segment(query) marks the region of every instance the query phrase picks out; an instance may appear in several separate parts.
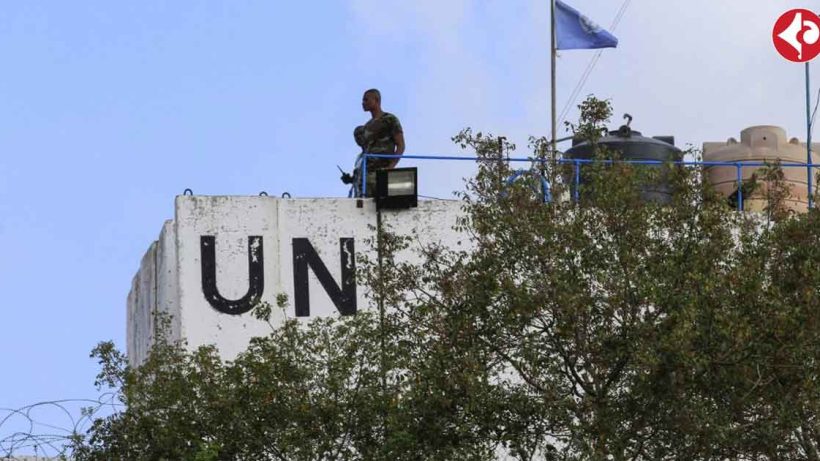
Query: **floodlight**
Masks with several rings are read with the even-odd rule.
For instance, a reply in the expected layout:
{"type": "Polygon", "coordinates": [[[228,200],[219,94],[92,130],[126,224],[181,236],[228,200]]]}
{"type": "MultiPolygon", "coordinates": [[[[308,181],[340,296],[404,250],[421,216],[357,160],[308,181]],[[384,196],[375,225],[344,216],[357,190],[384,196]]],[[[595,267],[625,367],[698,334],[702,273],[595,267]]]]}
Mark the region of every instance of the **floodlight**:
{"type": "Polygon", "coordinates": [[[376,192],[375,196],[377,209],[403,209],[417,206],[417,168],[412,168],[403,168],[379,170],[376,173],[376,192]]]}

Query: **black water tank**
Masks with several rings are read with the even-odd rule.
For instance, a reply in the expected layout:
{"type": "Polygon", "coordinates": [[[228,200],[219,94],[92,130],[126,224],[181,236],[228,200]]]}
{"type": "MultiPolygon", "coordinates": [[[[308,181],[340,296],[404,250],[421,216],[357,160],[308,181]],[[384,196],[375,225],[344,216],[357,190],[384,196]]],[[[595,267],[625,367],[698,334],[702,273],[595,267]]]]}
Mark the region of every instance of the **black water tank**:
{"type": "MultiPolygon", "coordinates": [[[[632,130],[627,124],[616,130],[610,132],[598,140],[598,145],[612,151],[620,152],[620,158],[624,160],[649,160],[665,162],[682,160],[683,154],[681,150],[674,146],[674,136],[658,136],[651,138],[642,136],[640,132],[632,130]]],[[[647,201],[662,203],[669,203],[671,199],[671,186],[662,174],[659,179],[650,184],[641,185],[641,197],[647,201]]],[[[565,152],[564,159],[594,159],[594,147],[588,142],[573,138],[573,146],[565,152]]],[[[581,183],[585,183],[585,175],[583,174],[584,164],[581,164],[581,183]]],[[[661,165],[655,166],[646,165],[645,168],[661,168],[661,165]]],[[[573,180],[571,190],[575,197],[575,185],[573,180]]]]}

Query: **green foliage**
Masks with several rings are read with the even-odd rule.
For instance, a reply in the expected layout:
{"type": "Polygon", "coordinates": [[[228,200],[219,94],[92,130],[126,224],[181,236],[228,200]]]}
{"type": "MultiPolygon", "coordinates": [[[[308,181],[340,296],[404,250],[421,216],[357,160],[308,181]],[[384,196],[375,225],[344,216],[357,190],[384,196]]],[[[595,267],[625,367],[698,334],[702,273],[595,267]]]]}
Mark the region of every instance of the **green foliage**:
{"type": "MultiPolygon", "coordinates": [[[[369,287],[375,309],[353,317],[318,319],[304,323],[289,319],[231,362],[221,362],[211,347],[188,352],[183,345],[158,341],[145,365],[130,370],[121,355],[107,342],[94,350],[103,367],[97,383],[115,387],[128,409],[101,421],[74,447],[77,460],[127,459],[262,460],[490,460],[502,454],[518,460],[627,460],[820,459],[820,384],[820,211],[794,216],[778,214],[779,188],[770,186],[768,215],[736,213],[702,181],[699,170],[667,166],[661,176],[671,184],[671,204],[646,202],[639,186],[658,179],[658,169],[603,162],[585,167],[580,204],[565,199],[544,204],[530,181],[542,174],[553,180],[555,197],[567,197],[567,169],[556,162],[544,139],[532,139],[535,163],[531,178],[506,184],[511,171],[503,156],[516,148],[501,138],[465,130],[453,140],[484,159],[462,198],[466,213],[458,228],[471,238],[467,250],[431,245],[415,251],[408,238],[378,229],[379,260],[359,262],[357,277],[369,287]],[[414,264],[401,256],[410,250],[420,253],[414,264]]],[[[576,133],[595,143],[611,112],[608,102],[591,98],[584,103],[576,133]]],[[[262,305],[254,313],[268,321],[273,306],[262,305]]],[[[777,165],[761,179],[778,183],[777,165]]],[[[600,148],[597,158],[612,157],[600,148]]]]}

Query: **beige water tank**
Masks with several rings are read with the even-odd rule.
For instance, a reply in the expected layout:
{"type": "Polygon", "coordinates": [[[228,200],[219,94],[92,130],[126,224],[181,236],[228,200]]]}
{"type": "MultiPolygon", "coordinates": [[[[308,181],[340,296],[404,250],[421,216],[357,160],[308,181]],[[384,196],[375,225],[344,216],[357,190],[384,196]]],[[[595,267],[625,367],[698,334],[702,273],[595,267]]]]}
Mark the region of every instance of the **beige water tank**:
{"type": "MultiPolygon", "coordinates": [[[[725,162],[747,161],[760,162],[780,160],[790,193],[785,204],[789,209],[800,212],[806,212],[808,205],[807,168],[803,167],[788,167],[789,164],[806,163],[807,155],[806,143],[799,142],[797,138],[788,139],[784,129],[776,126],[763,125],[746,128],[741,133],[740,143],[734,137],[725,142],[704,142],[703,147],[703,160],[725,162]]],[[[717,191],[728,198],[737,191],[737,169],[733,166],[713,166],[705,168],[706,179],[714,186],[717,191]]],[[[744,197],[743,204],[744,210],[763,211],[766,206],[765,194],[766,184],[759,181],[759,185],[751,198],[744,197]]],[[[820,143],[812,143],[813,164],[820,164],[820,143]]],[[[742,178],[746,180],[762,167],[742,167],[742,178]]],[[[817,181],[813,179],[813,189],[817,191],[817,181]]],[[[814,177],[820,172],[820,168],[814,168],[814,177]]]]}

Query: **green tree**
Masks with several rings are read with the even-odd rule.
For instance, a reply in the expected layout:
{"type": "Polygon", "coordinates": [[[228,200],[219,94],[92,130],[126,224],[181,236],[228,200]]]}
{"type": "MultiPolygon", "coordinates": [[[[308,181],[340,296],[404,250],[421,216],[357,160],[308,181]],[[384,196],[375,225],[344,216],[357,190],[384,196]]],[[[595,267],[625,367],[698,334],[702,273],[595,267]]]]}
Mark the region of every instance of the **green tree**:
{"type": "MultiPolygon", "coordinates": [[[[95,351],[102,364],[101,383],[115,386],[128,409],[96,423],[87,437],[75,441],[76,459],[488,460],[503,456],[514,459],[627,460],[820,459],[820,383],[820,211],[794,216],[778,212],[783,193],[769,194],[771,212],[761,215],[735,212],[701,180],[700,170],[670,166],[649,168],[615,162],[618,155],[599,147],[596,164],[584,165],[578,203],[567,199],[574,172],[558,161],[543,138],[532,140],[534,168],[520,180],[508,185],[512,171],[503,157],[515,147],[499,138],[465,130],[453,140],[480,157],[479,170],[462,196],[465,212],[458,229],[470,240],[463,250],[432,245],[421,250],[415,263],[408,262],[409,238],[379,228],[377,261],[362,261],[361,280],[370,287],[378,309],[349,318],[290,321],[257,340],[233,362],[223,363],[209,347],[188,353],[183,346],[160,341],[143,367],[129,370],[121,354],[105,343],[95,351]],[[671,184],[670,204],[647,202],[641,196],[642,186],[663,179],[671,184]],[[542,175],[550,180],[555,201],[545,204],[538,189],[542,175]]],[[[590,98],[582,104],[576,134],[595,144],[612,111],[608,102],[590,98]]],[[[778,181],[776,165],[763,176],[768,181],[778,181]]]]}

